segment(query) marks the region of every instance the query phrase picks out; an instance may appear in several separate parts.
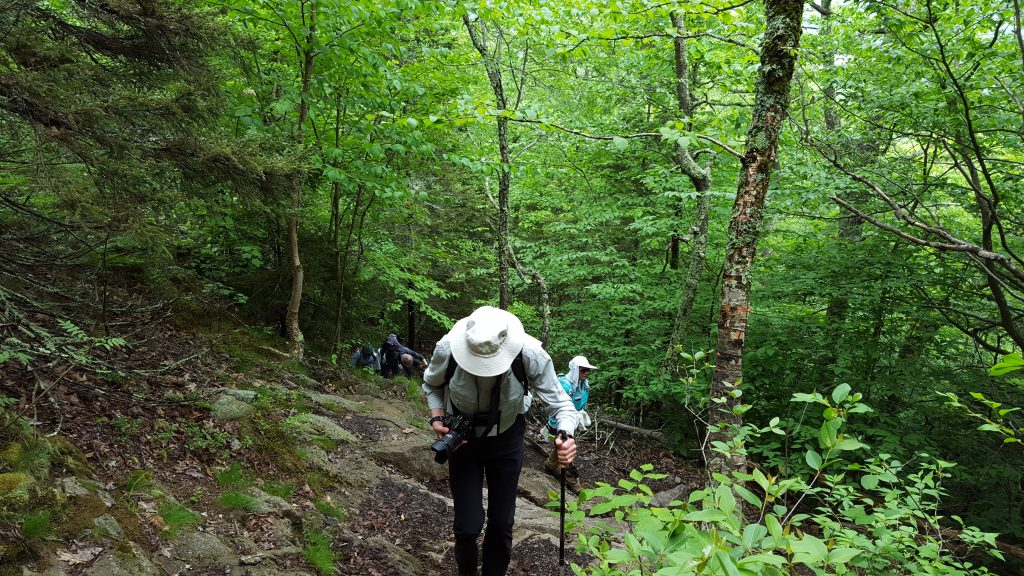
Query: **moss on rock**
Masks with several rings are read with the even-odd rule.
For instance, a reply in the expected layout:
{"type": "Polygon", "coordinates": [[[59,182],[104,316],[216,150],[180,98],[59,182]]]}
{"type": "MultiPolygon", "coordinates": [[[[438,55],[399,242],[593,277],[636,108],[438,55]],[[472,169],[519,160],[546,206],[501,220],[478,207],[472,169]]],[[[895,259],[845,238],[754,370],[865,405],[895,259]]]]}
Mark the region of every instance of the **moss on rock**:
{"type": "Polygon", "coordinates": [[[13,468],[17,468],[18,467],[22,457],[23,448],[21,444],[16,442],[10,444],[1,451],[0,452],[0,463],[13,468]]]}
{"type": "Polygon", "coordinates": [[[13,472],[9,473],[0,474],[0,508],[13,511],[25,507],[30,501],[32,489],[34,488],[36,483],[34,477],[22,472],[13,472]]]}

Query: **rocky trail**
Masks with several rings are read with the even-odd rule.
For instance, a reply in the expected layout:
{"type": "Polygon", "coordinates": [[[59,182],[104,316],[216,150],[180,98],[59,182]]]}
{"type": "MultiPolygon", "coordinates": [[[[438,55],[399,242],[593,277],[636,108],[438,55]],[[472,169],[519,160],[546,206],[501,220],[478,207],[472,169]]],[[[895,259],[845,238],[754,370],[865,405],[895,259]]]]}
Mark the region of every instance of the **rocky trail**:
{"type": "MultiPolygon", "coordinates": [[[[322,363],[298,364],[247,336],[169,332],[131,351],[132,377],[119,380],[84,371],[71,373],[43,395],[19,398],[32,425],[8,424],[0,437],[0,509],[7,524],[0,523],[0,575],[123,576],[189,575],[262,576],[322,574],[390,576],[455,573],[451,552],[451,508],[445,467],[434,463],[428,446],[432,440],[415,380],[391,380],[322,363]]],[[[521,479],[511,575],[557,574],[559,523],[551,499],[558,481],[544,472],[542,452],[530,445],[521,479]]],[[[619,433],[596,433],[592,430],[581,437],[580,473],[585,485],[615,481],[645,462],[670,476],[652,486],[665,500],[699,481],[699,471],[669,453],[619,433]]],[[[7,366],[5,378],[24,377],[7,366]]],[[[571,561],[586,562],[572,552],[571,561]]]]}

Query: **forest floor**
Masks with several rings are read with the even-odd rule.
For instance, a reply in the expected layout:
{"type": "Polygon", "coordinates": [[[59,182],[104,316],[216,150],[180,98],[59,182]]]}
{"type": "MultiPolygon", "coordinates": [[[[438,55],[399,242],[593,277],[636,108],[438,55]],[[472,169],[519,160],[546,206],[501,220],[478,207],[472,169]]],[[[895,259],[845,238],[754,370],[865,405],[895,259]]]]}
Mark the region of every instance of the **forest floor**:
{"type": "MultiPolygon", "coordinates": [[[[434,464],[428,446],[432,439],[416,380],[388,380],[314,359],[300,364],[286,358],[280,341],[247,329],[194,330],[158,323],[139,327],[125,345],[114,347],[94,363],[66,362],[43,378],[13,362],[0,365],[0,395],[17,399],[11,409],[31,425],[0,425],[0,543],[0,575],[224,574],[257,576],[323,574],[396,576],[456,572],[451,555],[451,508],[445,467],[434,464]]],[[[613,484],[643,463],[668,476],[649,485],[656,492],[682,485],[689,490],[702,483],[701,468],[647,441],[602,429],[599,417],[595,428],[582,435],[578,465],[584,485],[613,484]]],[[[511,575],[555,574],[558,561],[558,518],[551,500],[558,485],[545,471],[542,451],[528,442],[521,483],[511,575]]],[[[51,316],[38,315],[31,321],[58,333],[51,316]]],[[[570,533],[566,549],[572,550],[576,537],[570,533]]],[[[572,551],[570,561],[585,561],[572,551]]]]}

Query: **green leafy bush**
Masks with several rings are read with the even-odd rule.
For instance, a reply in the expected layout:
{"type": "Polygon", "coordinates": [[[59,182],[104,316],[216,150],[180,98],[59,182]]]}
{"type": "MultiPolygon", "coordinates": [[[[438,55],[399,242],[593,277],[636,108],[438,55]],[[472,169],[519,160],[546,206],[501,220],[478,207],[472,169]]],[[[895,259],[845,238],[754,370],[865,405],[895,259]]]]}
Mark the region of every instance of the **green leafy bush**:
{"type": "MultiPolygon", "coordinates": [[[[803,466],[787,475],[774,475],[755,468],[751,473],[715,474],[711,485],[665,507],[651,506],[653,493],[644,481],[661,478],[648,464],[613,486],[604,483],[580,494],[580,506],[568,503],[572,526],[580,530],[577,550],[595,558],[593,566],[572,566],[576,575],[605,576],[661,575],[786,576],[793,574],[950,575],[988,575],[987,569],[965,560],[981,552],[1002,559],[995,547],[995,536],[964,525],[958,517],[946,518],[937,513],[944,490],[942,484],[953,464],[920,454],[915,467],[881,453],[856,463],[852,458],[868,448],[846,432],[846,417],[870,410],[847,385],[839,385],[828,398],[817,393],[794,395],[793,401],[824,407],[816,439],[802,450],[803,466]]],[[[767,433],[779,434],[777,418],[766,429],[747,425],[736,431],[739,438],[752,439],[767,433]]],[[[715,450],[732,451],[736,445],[718,445],[715,450]]]]}

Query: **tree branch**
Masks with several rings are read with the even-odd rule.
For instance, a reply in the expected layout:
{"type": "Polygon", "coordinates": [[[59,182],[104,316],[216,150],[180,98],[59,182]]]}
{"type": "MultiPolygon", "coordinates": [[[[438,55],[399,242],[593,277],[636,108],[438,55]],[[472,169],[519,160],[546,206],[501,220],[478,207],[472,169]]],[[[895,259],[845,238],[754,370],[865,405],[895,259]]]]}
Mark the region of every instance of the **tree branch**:
{"type": "MultiPolygon", "coordinates": [[[[634,139],[635,138],[662,138],[663,134],[655,132],[643,132],[620,135],[596,135],[587,132],[566,127],[546,121],[521,118],[510,117],[509,121],[547,126],[566,133],[594,140],[612,141],[616,138],[634,139]]],[[[737,158],[742,159],[743,155],[727,145],[712,137],[701,134],[693,133],[692,135],[697,138],[711,143],[737,158]]]]}

